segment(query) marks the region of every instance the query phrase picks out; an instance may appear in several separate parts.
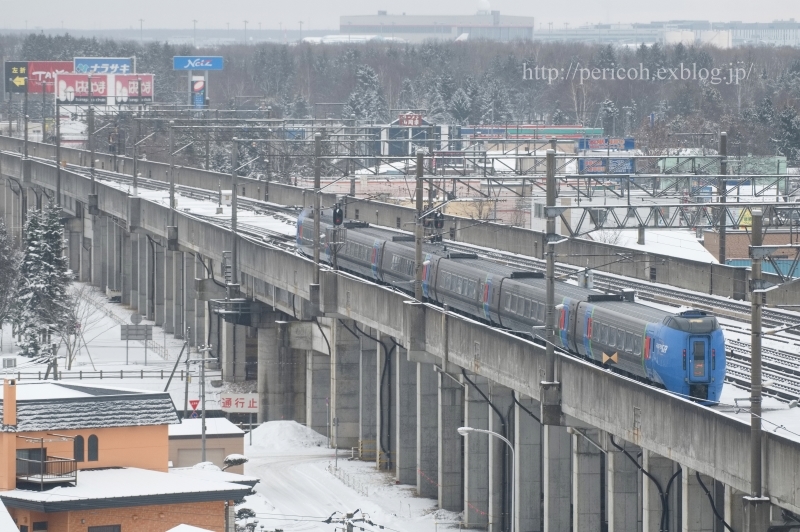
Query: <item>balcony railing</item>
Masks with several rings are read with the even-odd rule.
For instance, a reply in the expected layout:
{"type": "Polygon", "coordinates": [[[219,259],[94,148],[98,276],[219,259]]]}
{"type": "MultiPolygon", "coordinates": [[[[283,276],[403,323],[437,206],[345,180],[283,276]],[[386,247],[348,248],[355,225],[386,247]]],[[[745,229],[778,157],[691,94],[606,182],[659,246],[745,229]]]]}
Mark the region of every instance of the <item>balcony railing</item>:
{"type": "Polygon", "coordinates": [[[39,484],[41,490],[47,484],[77,482],[77,464],[75,460],[71,459],[52,456],[47,456],[45,460],[18,458],[16,460],[16,475],[17,481],[39,484]]]}

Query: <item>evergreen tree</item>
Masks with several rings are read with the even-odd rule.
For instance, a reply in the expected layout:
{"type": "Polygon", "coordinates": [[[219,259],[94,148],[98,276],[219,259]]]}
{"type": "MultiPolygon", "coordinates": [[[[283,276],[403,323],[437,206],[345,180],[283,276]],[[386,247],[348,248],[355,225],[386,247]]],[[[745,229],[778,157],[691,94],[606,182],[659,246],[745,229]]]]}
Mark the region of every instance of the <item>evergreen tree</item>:
{"type": "Polygon", "coordinates": [[[455,91],[449,103],[449,112],[455,121],[460,124],[465,124],[469,118],[471,109],[471,101],[465,90],[460,88],[455,91]]]}
{"type": "Polygon", "coordinates": [[[0,218],[0,329],[4,323],[9,321],[13,302],[15,299],[17,284],[19,276],[19,253],[14,249],[4,223],[0,218]]]}
{"type": "Polygon", "coordinates": [[[453,121],[448,112],[448,109],[442,94],[438,90],[434,90],[429,100],[428,119],[435,123],[447,123],[453,121]]]}
{"type": "Polygon", "coordinates": [[[43,211],[32,211],[27,222],[25,244],[20,271],[20,282],[15,303],[14,318],[22,338],[19,344],[25,356],[36,356],[40,354],[44,343],[49,340],[49,334],[65,329],[70,306],[67,290],[71,280],[71,274],[67,266],[67,259],[63,254],[63,229],[60,222],[60,208],[51,202],[43,211]]]}
{"type": "Polygon", "coordinates": [[[388,106],[385,100],[378,76],[374,70],[368,66],[363,66],[358,69],[356,76],[357,84],[355,91],[351,93],[346,104],[343,109],[343,116],[348,117],[354,114],[357,119],[365,120],[384,121],[388,118],[388,106]]]}
{"type": "Polygon", "coordinates": [[[413,82],[406,77],[402,82],[401,90],[398,97],[397,106],[400,109],[414,109],[418,107],[418,103],[416,93],[413,82]]]}

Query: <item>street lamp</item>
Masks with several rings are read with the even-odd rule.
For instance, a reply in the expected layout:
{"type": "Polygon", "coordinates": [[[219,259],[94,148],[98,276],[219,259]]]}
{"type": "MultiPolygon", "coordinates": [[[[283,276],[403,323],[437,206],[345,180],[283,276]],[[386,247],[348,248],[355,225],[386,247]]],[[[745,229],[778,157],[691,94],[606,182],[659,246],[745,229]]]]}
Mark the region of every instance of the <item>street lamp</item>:
{"type": "MultiPolygon", "coordinates": [[[[483,433],[498,438],[507,444],[511,452],[512,462],[512,470],[516,475],[514,445],[506,438],[497,432],[465,426],[457,428],[457,432],[463,437],[467,437],[471,433],[483,433]]],[[[515,480],[512,475],[511,504],[511,517],[510,532],[514,532],[515,518],[516,517],[515,510],[516,503],[515,498],[515,480]]]]}

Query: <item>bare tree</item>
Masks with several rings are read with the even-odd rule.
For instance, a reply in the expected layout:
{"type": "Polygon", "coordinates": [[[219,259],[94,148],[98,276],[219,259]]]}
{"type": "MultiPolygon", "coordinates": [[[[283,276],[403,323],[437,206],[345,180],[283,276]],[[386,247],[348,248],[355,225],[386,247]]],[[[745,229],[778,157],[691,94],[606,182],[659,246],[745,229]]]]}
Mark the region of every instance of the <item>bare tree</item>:
{"type": "Polygon", "coordinates": [[[72,365],[80,351],[81,343],[86,347],[85,334],[98,327],[106,315],[103,310],[104,296],[93,290],[89,285],[76,283],[71,285],[68,292],[69,304],[67,311],[67,318],[62,326],[55,332],[66,349],[67,353],[66,365],[67,369],[71,369],[72,365]]]}

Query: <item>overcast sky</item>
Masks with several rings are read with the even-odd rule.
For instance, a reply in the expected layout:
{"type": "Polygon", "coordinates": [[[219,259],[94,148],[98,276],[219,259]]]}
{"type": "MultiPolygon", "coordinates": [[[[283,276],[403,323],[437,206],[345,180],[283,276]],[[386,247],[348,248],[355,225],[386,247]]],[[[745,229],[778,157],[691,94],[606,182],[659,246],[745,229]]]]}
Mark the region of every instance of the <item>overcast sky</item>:
{"type": "MultiPolygon", "coordinates": [[[[284,28],[297,28],[302,20],[304,29],[338,29],[339,15],[374,14],[380,9],[399,14],[403,11],[409,14],[473,14],[477,9],[477,0],[312,0],[277,1],[271,0],[131,0],[117,3],[109,0],[34,0],[24,1],[0,0],[0,27],[18,29],[39,27],[50,28],[100,29],[138,28],[140,18],[145,28],[192,28],[192,19],[196,19],[198,28],[225,28],[228,22],[232,28],[243,28],[243,20],[249,20],[248,29],[256,29],[261,22],[263,28],[277,29],[282,22],[284,28]]],[[[504,14],[534,16],[537,27],[552,22],[560,26],[567,22],[572,26],[587,23],[626,22],[648,22],[654,20],[692,19],[696,20],[769,22],[778,19],[800,18],[800,0],[680,0],[658,1],[614,0],[568,0],[561,2],[550,0],[491,0],[491,8],[504,14]]]]}

